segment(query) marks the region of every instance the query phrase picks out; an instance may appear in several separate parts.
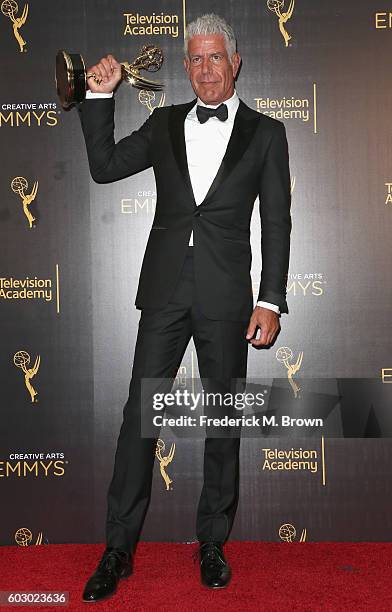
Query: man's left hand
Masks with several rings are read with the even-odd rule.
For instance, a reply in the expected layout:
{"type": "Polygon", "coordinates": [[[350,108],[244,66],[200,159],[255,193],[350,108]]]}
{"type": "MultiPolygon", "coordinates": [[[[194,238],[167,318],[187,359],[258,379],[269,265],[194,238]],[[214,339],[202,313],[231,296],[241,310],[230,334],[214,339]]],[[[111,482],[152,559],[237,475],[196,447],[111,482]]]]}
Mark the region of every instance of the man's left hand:
{"type": "Polygon", "coordinates": [[[272,343],[280,329],[279,315],[272,310],[264,307],[256,306],[252,314],[247,331],[246,339],[255,347],[269,345],[272,343]],[[256,334],[257,328],[260,328],[260,334],[259,338],[254,337],[256,334]]]}

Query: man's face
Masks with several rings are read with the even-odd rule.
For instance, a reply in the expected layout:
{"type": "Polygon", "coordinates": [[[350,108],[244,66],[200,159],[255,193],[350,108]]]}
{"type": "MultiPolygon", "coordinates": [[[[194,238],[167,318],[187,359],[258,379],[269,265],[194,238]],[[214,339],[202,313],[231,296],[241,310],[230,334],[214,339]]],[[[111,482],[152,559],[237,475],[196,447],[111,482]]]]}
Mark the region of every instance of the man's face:
{"type": "Polygon", "coordinates": [[[195,93],[205,104],[218,105],[232,96],[234,92],[234,88],[235,84],[234,79],[238,71],[241,59],[238,53],[234,53],[231,64],[225,46],[223,35],[217,34],[209,35],[196,35],[189,40],[188,45],[188,57],[184,57],[184,65],[195,93]]]}

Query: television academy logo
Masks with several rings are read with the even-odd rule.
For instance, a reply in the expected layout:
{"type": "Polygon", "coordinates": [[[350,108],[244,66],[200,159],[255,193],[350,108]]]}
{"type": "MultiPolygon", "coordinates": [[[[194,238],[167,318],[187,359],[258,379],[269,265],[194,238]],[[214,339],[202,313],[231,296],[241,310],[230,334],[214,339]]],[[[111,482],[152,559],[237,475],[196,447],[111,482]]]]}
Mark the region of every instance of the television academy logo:
{"type": "Polygon", "coordinates": [[[280,32],[284,40],[285,47],[289,47],[289,42],[293,37],[286,31],[285,25],[289,20],[292,16],[294,9],[295,4],[295,0],[290,0],[287,10],[285,10],[285,0],[267,0],[267,6],[270,11],[274,13],[278,18],[278,24],[280,32]]]}
{"type": "Polygon", "coordinates": [[[301,368],[303,357],[303,351],[299,352],[297,359],[294,363],[292,363],[293,355],[291,348],[287,347],[280,347],[276,352],[276,358],[279,362],[284,364],[287,370],[287,375],[289,383],[292,388],[295,398],[298,398],[299,396],[300,387],[293,377],[299,370],[301,368]]]}
{"type": "Polygon", "coordinates": [[[264,114],[281,121],[291,121],[300,122],[300,124],[307,124],[312,126],[314,135],[318,133],[318,107],[317,84],[313,82],[313,91],[305,97],[299,97],[286,95],[282,97],[260,96],[254,97],[255,106],[255,110],[260,113],[264,114]]]}
{"type": "Polygon", "coordinates": [[[266,447],[261,449],[262,455],[262,459],[261,470],[273,473],[278,473],[285,472],[289,473],[294,471],[303,473],[320,474],[322,486],[326,486],[327,477],[326,466],[326,453],[324,436],[322,436],[320,442],[320,448],[312,447],[313,448],[293,447],[287,449],[283,449],[275,447],[266,447]]]}
{"type": "Polygon", "coordinates": [[[13,32],[16,39],[19,45],[20,52],[26,52],[26,42],[23,38],[20,32],[21,27],[24,25],[27,19],[29,5],[25,3],[22,13],[19,17],[16,16],[19,9],[17,4],[15,0],[3,0],[1,7],[1,11],[4,16],[9,18],[12,23],[13,32]]]}
{"type": "Polygon", "coordinates": [[[19,195],[22,201],[23,211],[28,221],[30,229],[35,227],[34,222],[36,220],[29,209],[30,204],[34,201],[37,195],[38,189],[38,181],[35,181],[32,188],[30,193],[25,193],[28,188],[28,183],[25,177],[19,176],[12,179],[11,184],[11,188],[13,192],[19,195]]]}
{"type": "Polygon", "coordinates": [[[37,402],[37,397],[38,393],[31,383],[31,380],[35,377],[38,372],[40,365],[40,357],[38,354],[35,360],[33,367],[29,368],[27,367],[30,365],[31,359],[30,354],[23,350],[21,350],[16,352],[13,358],[13,362],[15,366],[21,369],[24,374],[24,379],[26,388],[30,395],[31,402],[37,402]]]}
{"type": "Polygon", "coordinates": [[[5,277],[0,275],[0,300],[12,301],[19,300],[29,303],[33,301],[52,303],[55,305],[57,314],[60,314],[60,271],[59,264],[55,264],[54,278],[49,277],[27,276],[23,278],[17,278],[13,276],[5,277]]]}
{"type": "Polygon", "coordinates": [[[175,38],[179,37],[179,15],[175,14],[166,14],[162,12],[158,14],[154,12],[149,15],[144,15],[137,12],[135,13],[123,13],[125,20],[125,26],[123,32],[124,36],[130,35],[133,36],[155,36],[153,35],[161,36],[165,35],[175,38]]]}
{"type": "Polygon", "coordinates": [[[319,469],[319,451],[316,449],[305,449],[301,447],[297,448],[293,448],[289,449],[267,448],[262,449],[263,456],[262,471],[280,472],[283,471],[287,472],[294,471],[298,471],[309,472],[313,474],[317,473],[319,469]]]}
{"type": "Polygon", "coordinates": [[[156,446],[155,455],[159,461],[160,467],[160,472],[163,479],[165,483],[167,491],[172,490],[172,485],[173,481],[169,476],[166,471],[167,466],[173,461],[176,446],[174,442],[171,445],[170,450],[168,455],[164,456],[162,454],[165,450],[165,443],[162,439],[158,439],[156,446]]]}

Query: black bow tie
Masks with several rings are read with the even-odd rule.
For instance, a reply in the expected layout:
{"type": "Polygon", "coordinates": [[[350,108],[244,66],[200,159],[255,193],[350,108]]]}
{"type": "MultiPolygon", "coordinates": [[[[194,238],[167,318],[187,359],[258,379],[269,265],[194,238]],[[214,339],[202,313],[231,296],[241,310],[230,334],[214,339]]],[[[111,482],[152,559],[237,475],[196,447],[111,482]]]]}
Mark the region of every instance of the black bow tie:
{"type": "Polygon", "coordinates": [[[221,121],[226,121],[228,117],[228,110],[226,104],[222,103],[216,108],[211,108],[199,105],[197,105],[196,111],[197,117],[200,123],[205,123],[211,117],[217,117],[221,121]]]}

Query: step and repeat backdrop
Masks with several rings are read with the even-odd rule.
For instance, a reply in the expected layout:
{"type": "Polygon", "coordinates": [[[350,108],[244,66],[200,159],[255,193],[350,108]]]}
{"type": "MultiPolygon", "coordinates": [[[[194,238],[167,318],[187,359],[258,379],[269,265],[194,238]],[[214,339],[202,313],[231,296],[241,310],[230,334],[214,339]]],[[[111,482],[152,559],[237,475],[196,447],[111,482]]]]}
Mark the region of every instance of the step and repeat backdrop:
{"type": "MultiPolygon", "coordinates": [[[[183,67],[183,44],[185,24],[212,8],[207,0],[123,1],[69,0],[65,2],[0,0],[0,195],[0,379],[1,424],[0,471],[1,503],[0,544],[25,546],[65,542],[103,542],[107,490],[112,473],[115,448],[127,395],[140,312],[134,305],[139,272],[156,205],[155,184],[152,169],[113,184],[99,185],[91,180],[77,110],[63,110],[56,95],[54,75],[55,54],[60,49],[82,54],[89,66],[111,51],[120,61],[135,59],[144,43],[160,45],[166,61],[155,77],[166,85],[161,92],[140,91],[123,84],[116,93],[116,139],[138,128],[156,107],[190,101],[194,96],[183,67]]],[[[300,398],[301,381],[326,381],[323,408],[336,415],[337,436],[313,435],[246,437],[241,442],[241,496],[232,539],[275,541],[388,540],[392,537],[392,429],[388,411],[392,411],[391,241],[392,231],[392,97],[391,93],[392,7],[386,0],[246,0],[242,2],[216,0],[213,10],[234,26],[243,63],[237,83],[238,95],[252,108],[284,122],[289,143],[292,184],[292,247],[287,289],[290,314],[281,316],[281,334],[270,350],[249,349],[248,377],[279,379],[291,401],[300,398]],[[351,427],[346,438],[340,399],[350,397],[351,427]]],[[[143,540],[194,541],[196,509],[202,483],[203,439],[177,438],[164,426],[157,447],[151,506],[142,533],[143,540]]],[[[261,265],[258,201],[252,219],[252,276],[256,301],[261,265]]],[[[191,340],[174,383],[198,376],[196,352],[191,340]]]]}

